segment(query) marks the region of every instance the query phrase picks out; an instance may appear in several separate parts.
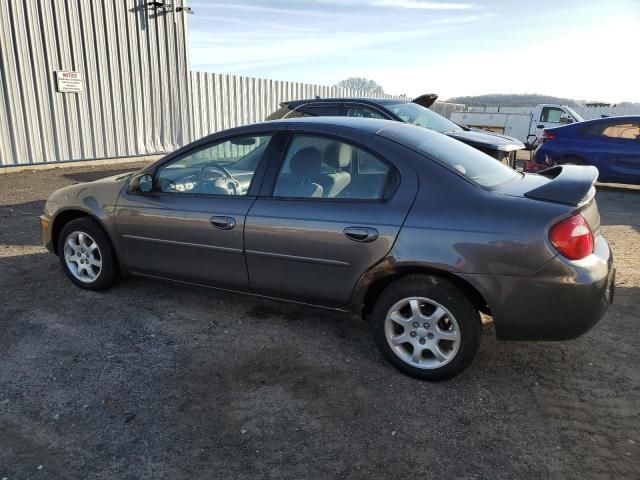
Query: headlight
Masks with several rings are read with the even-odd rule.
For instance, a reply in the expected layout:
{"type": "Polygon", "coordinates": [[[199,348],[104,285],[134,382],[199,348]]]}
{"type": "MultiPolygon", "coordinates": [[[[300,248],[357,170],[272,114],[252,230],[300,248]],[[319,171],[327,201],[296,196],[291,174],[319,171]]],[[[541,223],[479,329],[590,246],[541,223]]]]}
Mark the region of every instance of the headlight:
{"type": "Polygon", "coordinates": [[[45,204],[44,211],[47,216],[51,217],[57,211],[58,207],[58,203],[54,200],[48,199],[45,204]]]}

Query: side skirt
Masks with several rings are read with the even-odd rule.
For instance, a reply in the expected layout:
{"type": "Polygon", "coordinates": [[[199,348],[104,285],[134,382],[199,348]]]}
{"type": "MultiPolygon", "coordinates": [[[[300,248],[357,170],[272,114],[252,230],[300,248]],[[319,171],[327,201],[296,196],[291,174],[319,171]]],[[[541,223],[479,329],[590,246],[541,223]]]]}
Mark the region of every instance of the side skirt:
{"type": "Polygon", "coordinates": [[[355,313],[345,307],[331,307],[299,301],[264,295],[251,292],[229,289],[199,283],[180,280],[133,271],[129,271],[129,275],[145,278],[168,281],[178,283],[197,286],[220,291],[237,294],[253,296],[254,297],[301,305],[316,308],[344,313],[355,313]]]}

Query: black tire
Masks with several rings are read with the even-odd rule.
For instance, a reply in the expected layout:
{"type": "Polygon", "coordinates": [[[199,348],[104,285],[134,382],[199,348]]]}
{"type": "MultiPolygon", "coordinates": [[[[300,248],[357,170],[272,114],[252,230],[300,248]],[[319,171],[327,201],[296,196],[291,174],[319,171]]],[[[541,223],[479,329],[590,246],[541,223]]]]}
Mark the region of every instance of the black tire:
{"type": "Polygon", "coordinates": [[[106,289],[112,285],[117,277],[118,269],[117,271],[116,258],[111,243],[107,235],[99,224],[94,220],[88,217],[84,217],[68,222],[62,229],[58,238],[58,254],[62,266],[69,279],[80,288],[97,291],[106,289]],[[86,234],[97,244],[99,257],[101,261],[101,266],[94,280],[83,281],[75,276],[67,264],[65,253],[65,243],[69,235],[75,232],[80,232],[86,234]]]}
{"type": "Polygon", "coordinates": [[[449,379],[464,371],[472,362],[479,348],[481,329],[481,323],[479,314],[467,297],[450,281],[441,277],[424,275],[411,275],[402,278],[389,285],[378,298],[374,306],[370,319],[370,326],[374,340],[379,350],[385,359],[403,373],[419,379],[433,381],[449,379]],[[423,297],[439,304],[447,310],[455,318],[459,331],[458,351],[442,366],[431,368],[422,368],[411,364],[401,358],[392,348],[387,338],[385,330],[385,323],[392,307],[396,306],[400,301],[412,297],[423,297]]]}

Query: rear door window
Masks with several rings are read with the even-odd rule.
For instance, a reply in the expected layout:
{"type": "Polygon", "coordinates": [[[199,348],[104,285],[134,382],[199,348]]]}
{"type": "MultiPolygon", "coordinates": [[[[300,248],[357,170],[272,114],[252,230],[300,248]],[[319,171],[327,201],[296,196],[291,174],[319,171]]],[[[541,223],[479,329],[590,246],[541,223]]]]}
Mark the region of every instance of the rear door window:
{"type": "Polygon", "coordinates": [[[635,140],[640,139],[640,123],[628,123],[623,123],[609,125],[603,130],[602,134],[607,137],[624,139],[635,140]]]}
{"type": "Polygon", "coordinates": [[[370,200],[383,200],[392,196],[400,183],[400,174],[393,165],[370,152],[351,144],[327,136],[298,134],[293,137],[289,146],[273,192],[273,197],[300,198],[370,200]]]}
{"type": "Polygon", "coordinates": [[[626,121],[624,122],[612,122],[602,123],[590,126],[586,131],[586,134],[590,136],[597,136],[620,139],[633,140],[640,140],[640,122],[632,122],[626,121]]]}

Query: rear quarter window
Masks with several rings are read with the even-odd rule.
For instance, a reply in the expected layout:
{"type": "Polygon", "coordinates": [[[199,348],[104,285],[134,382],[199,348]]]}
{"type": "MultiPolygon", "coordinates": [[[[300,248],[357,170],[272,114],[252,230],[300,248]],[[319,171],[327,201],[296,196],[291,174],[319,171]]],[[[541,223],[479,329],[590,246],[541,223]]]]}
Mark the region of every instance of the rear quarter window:
{"type": "Polygon", "coordinates": [[[277,110],[268,116],[265,120],[276,120],[284,118],[291,110],[288,105],[283,105],[277,110]]]}
{"type": "Polygon", "coordinates": [[[613,121],[609,122],[597,123],[584,128],[582,134],[586,136],[592,136],[612,138],[631,140],[636,140],[640,139],[640,122],[626,121],[613,121]]]}

